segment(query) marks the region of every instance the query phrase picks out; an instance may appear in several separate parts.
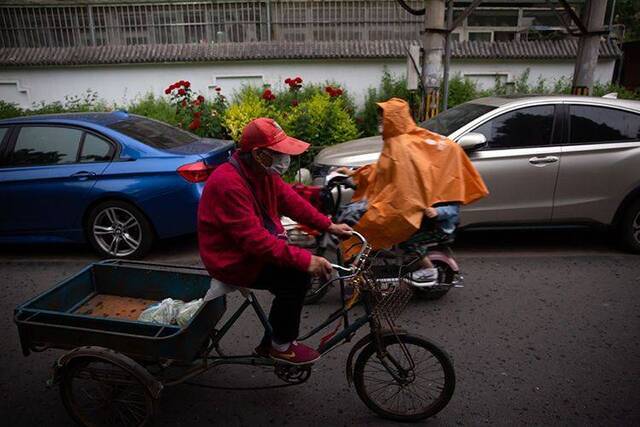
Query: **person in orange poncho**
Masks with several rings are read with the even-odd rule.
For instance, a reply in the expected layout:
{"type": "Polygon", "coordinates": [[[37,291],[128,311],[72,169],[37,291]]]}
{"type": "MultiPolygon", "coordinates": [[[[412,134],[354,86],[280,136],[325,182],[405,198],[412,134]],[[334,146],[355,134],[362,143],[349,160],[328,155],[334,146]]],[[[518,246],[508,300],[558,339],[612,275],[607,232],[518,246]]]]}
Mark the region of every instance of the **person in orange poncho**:
{"type": "Polygon", "coordinates": [[[382,111],[382,117],[384,146],[377,163],[362,167],[352,175],[358,189],[352,198],[356,201],[366,199],[368,203],[368,209],[358,222],[354,229],[364,234],[374,249],[387,248],[405,241],[420,229],[427,210],[435,205],[444,203],[467,204],[486,196],[488,191],[481,177],[461,147],[450,139],[420,127],[413,121],[407,101],[394,98],[378,104],[382,111]]]}

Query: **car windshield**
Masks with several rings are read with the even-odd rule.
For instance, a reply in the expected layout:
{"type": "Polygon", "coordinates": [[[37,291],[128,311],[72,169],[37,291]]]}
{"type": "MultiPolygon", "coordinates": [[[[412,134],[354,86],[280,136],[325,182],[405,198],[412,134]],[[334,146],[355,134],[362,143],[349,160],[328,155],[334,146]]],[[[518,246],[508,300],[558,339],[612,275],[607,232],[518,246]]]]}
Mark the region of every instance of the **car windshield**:
{"type": "Polygon", "coordinates": [[[447,110],[428,120],[420,123],[420,126],[441,135],[448,136],[466,124],[497,107],[492,106],[468,102],[447,110]]]}
{"type": "Polygon", "coordinates": [[[107,125],[110,128],[137,140],[145,144],[156,148],[165,149],[169,149],[178,147],[198,141],[200,138],[193,134],[158,121],[136,116],[130,116],[128,119],[107,125]]]}

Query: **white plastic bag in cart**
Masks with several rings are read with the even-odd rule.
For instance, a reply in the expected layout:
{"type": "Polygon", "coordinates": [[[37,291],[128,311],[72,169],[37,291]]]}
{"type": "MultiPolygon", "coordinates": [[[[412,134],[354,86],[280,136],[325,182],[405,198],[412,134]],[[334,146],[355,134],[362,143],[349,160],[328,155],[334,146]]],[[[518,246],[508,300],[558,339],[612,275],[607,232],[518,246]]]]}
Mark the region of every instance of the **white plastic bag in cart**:
{"type": "Polygon", "coordinates": [[[201,298],[189,302],[184,304],[180,309],[178,314],[175,320],[178,325],[182,327],[186,326],[201,306],[203,303],[203,299],[201,298]]]}
{"type": "Polygon", "coordinates": [[[184,301],[167,298],[156,304],[150,306],[141,313],[137,320],[162,324],[170,324],[174,323],[181,309],[185,305],[184,301]]]}

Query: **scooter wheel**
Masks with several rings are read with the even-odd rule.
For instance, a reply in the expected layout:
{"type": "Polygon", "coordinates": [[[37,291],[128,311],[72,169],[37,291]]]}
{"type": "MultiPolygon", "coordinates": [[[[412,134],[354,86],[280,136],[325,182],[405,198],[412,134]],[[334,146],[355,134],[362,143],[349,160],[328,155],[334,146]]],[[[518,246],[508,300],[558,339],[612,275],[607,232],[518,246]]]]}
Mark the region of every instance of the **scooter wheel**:
{"type": "Polygon", "coordinates": [[[448,264],[440,261],[433,261],[434,267],[438,269],[438,287],[434,288],[415,288],[415,293],[420,299],[429,300],[436,300],[441,298],[446,295],[452,286],[455,275],[455,273],[448,264]]]}

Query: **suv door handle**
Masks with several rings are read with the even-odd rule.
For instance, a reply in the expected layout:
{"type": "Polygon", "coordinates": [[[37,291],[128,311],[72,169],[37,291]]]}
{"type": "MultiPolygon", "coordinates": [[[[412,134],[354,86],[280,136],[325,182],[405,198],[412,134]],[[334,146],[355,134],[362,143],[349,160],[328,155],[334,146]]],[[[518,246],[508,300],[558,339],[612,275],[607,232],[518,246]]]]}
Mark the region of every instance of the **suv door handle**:
{"type": "Polygon", "coordinates": [[[543,165],[558,162],[559,158],[555,156],[550,156],[540,157],[536,156],[529,159],[529,163],[533,165],[543,165]]]}
{"type": "Polygon", "coordinates": [[[78,171],[80,172],[73,173],[70,177],[77,178],[80,180],[87,180],[88,178],[96,175],[96,173],[89,171],[78,171]]]}

